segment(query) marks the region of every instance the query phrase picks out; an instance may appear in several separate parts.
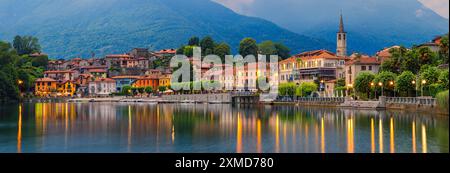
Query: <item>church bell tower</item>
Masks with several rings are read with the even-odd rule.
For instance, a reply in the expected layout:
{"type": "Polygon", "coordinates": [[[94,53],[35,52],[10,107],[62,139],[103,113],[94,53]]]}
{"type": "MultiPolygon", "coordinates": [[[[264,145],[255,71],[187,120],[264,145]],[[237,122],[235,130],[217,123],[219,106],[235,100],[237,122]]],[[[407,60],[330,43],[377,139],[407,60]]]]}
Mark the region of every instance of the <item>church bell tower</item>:
{"type": "Polygon", "coordinates": [[[347,38],[346,34],[347,34],[344,30],[343,17],[341,13],[340,18],[339,31],[337,33],[337,50],[336,52],[337,56],[347,56],[347,38]]]}

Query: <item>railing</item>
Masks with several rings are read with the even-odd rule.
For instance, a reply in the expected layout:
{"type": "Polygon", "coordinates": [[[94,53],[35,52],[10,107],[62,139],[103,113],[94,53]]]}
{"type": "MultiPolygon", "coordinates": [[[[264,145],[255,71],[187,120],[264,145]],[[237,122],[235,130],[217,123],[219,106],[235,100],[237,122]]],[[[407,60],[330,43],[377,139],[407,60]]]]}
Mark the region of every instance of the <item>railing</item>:
{"type": "Polygon", "coordinates": [[[345,102],[345,98],[341,97],[301,97],[283,96],[279,96],[277,99],[277,101],[282,102],[315,102],[332,103],[341,103],[345,102]]]}
{"type": "Polygon", "coordinates": [[[423,105],[435,106],[437,103],[436,99],[435,98],[427,97],[386,97],[386,103],[404,104],[408,104],[423,105]]]}

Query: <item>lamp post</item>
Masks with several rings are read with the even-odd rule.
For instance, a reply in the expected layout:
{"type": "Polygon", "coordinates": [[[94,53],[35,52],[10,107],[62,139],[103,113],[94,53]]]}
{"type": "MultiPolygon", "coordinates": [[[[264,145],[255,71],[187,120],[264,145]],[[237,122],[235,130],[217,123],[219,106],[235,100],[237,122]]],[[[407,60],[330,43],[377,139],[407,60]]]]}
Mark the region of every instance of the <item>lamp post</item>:
{"type": "Polygon", "coordinates": [[[415,90],[415,95],[417,98],[417,88],[416,81],[414,79],[412,82],[413,86],[414,84],[415,90]]]}
{"type": "Polygon", "coordinates": [[[372,89],[373,88],[374,89],[374,93],[375,99],[377,98],[376,91],[374,87],[375,87],[375,83],[373,82],[370,83],[372,89]]]}
{"type": "Polygon", "coordinates": [[[389,84],[390,86],[394,88],[394,98],[396,95],[396,91],[394,85],[394,81],[390,81],[389,84]]]}
{"type": "Polygon", "coordinates": [[[381,88],[382,89],[382,93],[381,96],[384,96],[384,89],[383,84],[384,83],[380,82],[378,84],[381,88]]]}
{"type": "Polygon", "coordinates": [[[423,89],[424,85],[428,82],[426,80],[422,80],[421,91],[421,96],[423,97],[424,96],[423,93],[423,89]]]}

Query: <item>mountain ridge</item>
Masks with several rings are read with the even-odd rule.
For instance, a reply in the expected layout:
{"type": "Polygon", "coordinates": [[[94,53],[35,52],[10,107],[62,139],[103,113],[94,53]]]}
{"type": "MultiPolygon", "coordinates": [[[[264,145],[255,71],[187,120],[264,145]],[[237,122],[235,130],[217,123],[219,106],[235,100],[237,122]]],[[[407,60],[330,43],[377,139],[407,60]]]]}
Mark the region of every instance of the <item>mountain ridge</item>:
{"type": "Polygon", "coordinates": [[[212,36],[217,42],[228,42],[236,53],[239,41],[245,37],[253,37],[259,42],[270,40],[281,42],[290,47],[293,53],[309,50],[320,49],[332,49],[332,43],[318,39],[297,34],[282,28],[266,20],[254,17],[242,16],[217,3],[206,0],[192,0],[188,2],[181,0],[132,0],[128,1],[112,0],[98,0],[94,1],[86,0],[24,0],[20,1],[8,0],[0,0],[4,5],[0,10],[5,12],[0,14],[0,22],[5,23],[7,27],[0,28],[0,39],[12,40],[15,35],[32,35],[39,38],[44,51],[52,57],[61,58],[88,57],[93,53],[97,56],[103,56],[107,54],[124,53],[136,47],[142,47],[154,49],[176,48],[182,45],[192,36],[202,37],[208,35],[212,36]]]}

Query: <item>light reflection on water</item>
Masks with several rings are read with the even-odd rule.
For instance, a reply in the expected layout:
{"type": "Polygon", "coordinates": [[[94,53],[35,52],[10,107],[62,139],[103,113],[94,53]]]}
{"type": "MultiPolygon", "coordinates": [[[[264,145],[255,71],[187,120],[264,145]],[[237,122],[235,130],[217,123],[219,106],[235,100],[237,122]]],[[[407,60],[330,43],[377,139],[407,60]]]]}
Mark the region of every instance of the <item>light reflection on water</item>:
{"type": "Polygon", "coordinates": [[[154,105],[143,103],[26,103],[18,105],[0,105],[0,152],[161,152],[165,153],[182,152],[270,153],[284,152],[305,153],[383,153],[448,152],[448,117],[410,113],[364,110],[350,110],[327,108],[309,108],[290,106],[269,106],[235,107],[227,105],[188,104],[184,105],[170,104],[154,105]]]}

